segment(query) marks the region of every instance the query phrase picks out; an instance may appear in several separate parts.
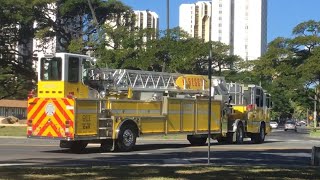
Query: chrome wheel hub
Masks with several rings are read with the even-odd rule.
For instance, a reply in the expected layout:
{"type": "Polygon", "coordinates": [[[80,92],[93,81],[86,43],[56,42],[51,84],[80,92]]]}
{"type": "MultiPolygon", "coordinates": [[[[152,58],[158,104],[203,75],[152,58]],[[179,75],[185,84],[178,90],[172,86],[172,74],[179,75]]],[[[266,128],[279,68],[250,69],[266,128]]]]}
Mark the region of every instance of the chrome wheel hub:
{"type": "Polygon", "coordinates": [[[131,146],[133,144],[134,138],[133,132],[129,129],[126,129],[123,134],[123,144],[126,146],[131,146]]]}

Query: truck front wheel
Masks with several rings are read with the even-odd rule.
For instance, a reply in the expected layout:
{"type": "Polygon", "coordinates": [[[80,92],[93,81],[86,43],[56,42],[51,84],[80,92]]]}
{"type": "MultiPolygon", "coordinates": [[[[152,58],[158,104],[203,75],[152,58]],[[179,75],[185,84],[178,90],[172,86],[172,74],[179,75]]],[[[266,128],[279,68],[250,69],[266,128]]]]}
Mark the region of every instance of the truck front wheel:
{"type": "Polygon", "coordinates": [[[126,151],[124,152],[131,151],[135,145],[137,136],[137,132],[136,132],[134,127],[131,125],[123,125],[120,129],[118,136],[117,143],[116,141],[117,149],[117,150],[122,151],[126,151]]]}

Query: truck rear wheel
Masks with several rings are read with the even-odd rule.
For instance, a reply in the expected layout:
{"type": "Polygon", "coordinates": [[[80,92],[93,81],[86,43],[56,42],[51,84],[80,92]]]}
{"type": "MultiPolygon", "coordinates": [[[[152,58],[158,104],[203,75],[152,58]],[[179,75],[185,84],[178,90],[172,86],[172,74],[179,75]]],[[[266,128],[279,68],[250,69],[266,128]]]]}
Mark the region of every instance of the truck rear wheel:
{"type": "Polygon", "coordinates": [[[252,134],[252,135],[251,139],[253,143],[260,144],[258,143],[263,143],[265,138],[265,127],[263,123],[260,127],[260,132],[255,134],[252,134]]]}
{"type": "Polygon", "coordinates": [[[236,132],[236,143],[238,144],[242,144],[244,139],[244,133],[242,124],[238,124],[236,132]]]}
{"type": "Polygon", "coordinates": [[[229,144],[233,143],[233,133],[228,133],[227,132],[226,137],[221,136],[217,138],[218,143],[225,143],[229,144]]]}
{"type": "Polygon", "coordinates": [[[84,151],[88,144],[88,143],[87,141],[83,141],[79,140],[80,141],[75,141],[71,142],[71,146],[70,149],[72,152],[79,153],[83,151],[84,151]]]}
{"type": "Polygon", "coordinates": [[[116,142],[117,148],[117,150],[127,152],[127,151],[131,151],[135,145],[137,136],[137,132],[136,132],[134,127],[132,125],[126,124],[128,125],[124,124],[126,125],[121,126],[119,133],[118,138],[116,142]]]}
{"type": "Polygon", "coordinates": [[[198,136],[192,135],[187,135],[187,138],[191,145],[199,146],[204,145],[205,145],[206,141],[207,141],[207,137],[198,136]]]}

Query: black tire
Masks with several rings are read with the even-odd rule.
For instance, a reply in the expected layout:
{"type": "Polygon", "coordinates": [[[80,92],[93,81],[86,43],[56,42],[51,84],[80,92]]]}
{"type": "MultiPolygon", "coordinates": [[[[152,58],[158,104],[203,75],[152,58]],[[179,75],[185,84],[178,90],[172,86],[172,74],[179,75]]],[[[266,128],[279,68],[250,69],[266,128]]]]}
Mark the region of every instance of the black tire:
{"type": "Polygon", "coordinates": [[[238,124],[236,132],[236,144],[243,144],[244,138],[244,132],[242,124],[238,124]]]}
{"type": "Polygon", "coordinates": [[[225,137],[218,137],[217,139],[218,143],[226,144],[230,144],[233,143],[233,133],[227,133],[227,136],[225,137]]]}
{"type": "Polygon", "coordinates": [[[83,141],[79,140],[80,141],[76,141],[72,142],[70,149],[72,152],[76,153],[80,153],[85,150],[86,146],[87,148],[88,143],[87,141],[83,141]]]}
{"type": "Polygon", "coordinates": [[[191,145],[198,146],[205,145],[207,140],[207,137],[204,137],[192,135],[188,135],[187,138],[191,145]]]}
{"type": "Polygon", "coordinates": [[[218,137],[216,140],[219,142],[217,143],[222,143],[223,144],[227,143],[227,137],[218,137]]]}
{"type": "Polygon", "coordinates": [[[259,133],[255,134],[252,135],[252,138],[251,138],[254,143],[259,144],[264,142],[266,133],[265,132],[265,127],[263,123],[260,127],[260,129],[259,133]]]}
{"type": "Polygon", "coordinates": [[[122,126],[121,127],[118,136],[118,138],[116,142],[116,147],[118,151],[127,152],[132,150],[136,143],[137,133],[135,129],[132,125],[124,125],[122,126]]]}
{"type": "Polygon", "coordinates": [[[101,142],[100,151],[103,152],[110,152],[114,150],[113,144],[113,140],[104,140],[101,142]]]}

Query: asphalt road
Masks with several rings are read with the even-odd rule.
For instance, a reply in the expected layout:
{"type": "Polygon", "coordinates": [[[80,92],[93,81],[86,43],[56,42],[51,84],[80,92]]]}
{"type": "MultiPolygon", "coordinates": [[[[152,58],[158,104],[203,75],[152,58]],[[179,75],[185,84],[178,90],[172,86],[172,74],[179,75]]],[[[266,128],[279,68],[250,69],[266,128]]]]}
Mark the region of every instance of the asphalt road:
{"type": "MultiPolygon", "coordinates": [[[[161,165],[165,166],[187,164],[206,164],[208,160],[208,146],[190,146],[188,141],[184,140],[180,140],[148,139],[144,138],[138,139],[136,149],[131,152],[120,153],[114,152],[102,153],[99,149],[99,145],[90,144],[84,153],[78,154],[72,153],[67,150],[59,148],[59,142],[51,140],[41,140],[22,138],[6,138],[2,137],[0,140],[0,166],[22,166],[26,165],[39,166],[87,166],[126,165],[133,165],[137,166],[148,165],[161,165]]],[[[262,144],[252,144],[248,139],[244,144],[240,145],[233,144],[229,145],[218,144],[215,140],[211,143],[210,160],[211,164],[224,165],[282,165],[305,166],[310,165],[311,150],[313,146],[320,145],[320,139],[315,139],[308,137],[308,131],[304,128],[299,128],[298,132],[290,131],[285,132],[283,129],[276,129],[266,137],[266,142],[262,144]]]]}

